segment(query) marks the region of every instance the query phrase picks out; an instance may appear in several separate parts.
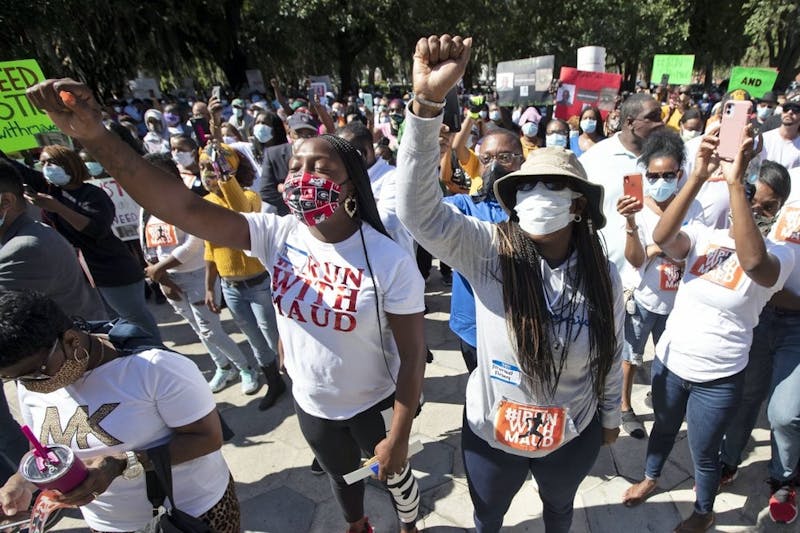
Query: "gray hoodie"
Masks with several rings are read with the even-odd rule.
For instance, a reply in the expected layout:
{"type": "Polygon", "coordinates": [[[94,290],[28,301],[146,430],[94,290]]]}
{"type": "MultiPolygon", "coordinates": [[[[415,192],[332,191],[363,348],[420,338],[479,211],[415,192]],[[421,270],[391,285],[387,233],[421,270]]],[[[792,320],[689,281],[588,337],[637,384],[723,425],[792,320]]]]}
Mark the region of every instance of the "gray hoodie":
{"type": "MultiPolygon", "coordinates": [[[[606,378],[603,397],[599,400],[593,390],[589,361],[589,328],[585,305],[579,306],[579,315],[560,317],[559,303],[569,301],[575,289],[565,282],[567,268],[576,261],[575,254],[555,269],[542,262],[542,275],[554,323],[562,324],[568,320],[583,324],[579,334],[571,343],[555,394],[551,396],[538,384],[528,385],[515,352],[505,317],[496,231],[492,224],[466,216],[442,202],[442,195],[438,183],[439,144],[437,139],[443,116],[427,119],[406,112],[405,129],[397,160],[396,180],[398,216],[420,245],[465,276],[473,288],[476,306],[478,367],[469,378],[466,393],[466,416],[471,429],[493,447],[521,456],[536,457],[547,455],[582,432],[598,413],[603,427],[611,429],[619,427],[622,377],[621,356],[624,339],[624,309],[620,277],[613,263],[609,263],[615,296],[614,310],[615,330],[608,333],[616,336],[618,347],[611,370],[606,378]]],[[[563,327],[556,329],[557,342],[563,343],[563,327]]],[[[575,296],[581,301],[584,296],[579,293],[575,296]]]]}

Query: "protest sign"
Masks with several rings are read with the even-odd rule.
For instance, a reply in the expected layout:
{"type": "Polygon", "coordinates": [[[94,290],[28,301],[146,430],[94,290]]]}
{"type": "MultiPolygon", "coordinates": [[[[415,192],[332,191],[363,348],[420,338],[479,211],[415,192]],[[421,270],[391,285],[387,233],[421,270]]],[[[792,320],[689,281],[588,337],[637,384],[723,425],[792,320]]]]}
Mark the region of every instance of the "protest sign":
{"type": "Polygon", "coordinates": [[[97,179],[87,180],[86,182],[101,188],[111,199],[115,206],[115,215],[112,225],[112,229],[117,237],[124,241],[135,240],[139,239],[139,225],[140,207],[136,203],[120,185],[112,178],[97,179]]]}
{"type": "Polygon", "coordinates": [[[497,63],[496,88],[498,96],[498,106],[511,106],[544,105],[552,103],[552,98],[549,91],[553,76],[554,56],[550,55],[497,63]]]}
{"type": "Polygon", "coordinates": [[[654,56],[652,72],[650,80],[654,83],[659,83],[663,75],[668,75],[668,80],[669,84],[691,84],[693,75],[694,55],[670,55],[658,54],[654,56]]]}
{"type": "Polygon", "coordinates": [[[14,152],[39,146],[36,135],[50,132],[59,131],[45,113],[31,105],[25,93],[27,88],[43,80],[44,76],[36,60],[28,59],[4,62],[0,62],[0,150],[7,152],[14,152]]]}
{"type": "Polygon", "coordinates": [[[133,80],[129,80],[128,84],[132,97],[140,99],[161,98],[161,94],[158,80],[154,78],[144,77],[141,76],[133,80]]]}
{"type": "Polygon", "coordinates": [[[556,95],[555,117],[566,120],[573,116],[579,115],[584,108],[591,106],[597,107],[604,119],[614,107],[615,99],[620,87],[622,78],[621,74],[581,71],[571,67],[562,67],[559,78],[560,85],[556,95]]]}
{"type": "Polygon", "coordinates": [[[266,93],[266,85],[264,81],[262,73],[260,69],[251,69],[245,71],[246,76],[248,81],[248,85],[251,92],[257,91],[258,92],[264,94],[266,93]]]}
{"type": "Polygon", "coordinates": [[[732,91],[736,89],[744,89],[754,98],[761,98],[767,92],[772,90],[774,84],[778,74],[776,70],[768,68],[746,67],[737,66],[732,69],[729,82],[728,90],[732,91]]]}

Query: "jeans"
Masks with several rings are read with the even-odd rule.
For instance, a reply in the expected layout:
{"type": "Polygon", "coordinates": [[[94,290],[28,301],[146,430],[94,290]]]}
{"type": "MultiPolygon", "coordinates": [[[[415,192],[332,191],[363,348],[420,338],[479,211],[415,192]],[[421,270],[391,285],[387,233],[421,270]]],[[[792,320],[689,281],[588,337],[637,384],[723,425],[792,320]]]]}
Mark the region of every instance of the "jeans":
{"type": "Polygon", "coordinates": [[[495,533],[499,531],[512,500],[523,484],[529,471],[537,482],[544,509],[543,519],[547,533],[568,533],[572,522],[574,500],[578,487],[594,465],[602,443],[602,427],[597,416],[577,437],[546,456],[538,458],[531,458],[515,455],[492,447],[484,440],[474,434],[465,418],[462,429],[462,451],[471,497],[474,507],[474,519],[477,533],[495,533]]]}
{"type": "Polygon", "coordinates": [[[271,280],[267,277],[264,281],[251,287],[235,286],[223,279],[222,284],[222,291],[229,309],[236,323],[247,339],[260,366],[267,367],[276,360],[276,355],[278,336],[275,313],[272,303],[270,287],[271,280]]]}
{"type": "Polygon", "coordinates": [[[712,511],[720,479],[719,449],[724,432],[740,402],[744,372],[704,383],[686,381],[670,371],[659,359],[655,357],[652,368],[652,404],[654,412],[654,425],[648,441],[645,475],[652,480],[658,478],[675,442],[675,438],[685,417],[688,425],[687,436],[695,470],[696,498],[694,509],[698,514],[706,514],[712,511]]]}
{"type": "Polygon", "coordinates": [[[771,428],[772,457],[769,466],[770,478],[782,482],[789,481],[797,475],[797,466],[800,459],[800,315],[775,318],[773,332],[781,341],[773,353],[773,367],[767,413],[771,428]]]}
{"type": "Polygon", "coordinates": [[[3,486],[6,482],[17,470],[22,456],[30,449],[27,440],[22,433],[18,424],[13,418],[10,413],[6,397],[3,391],[0,389],[0,486],[3,486]]]}
{"type": "Polygon", "coordinates": [[[205,270],[201,268],[191,272],[169,274],[171,278],[183,293],[181,301],[167,300],[176,312],[188,322],[197,335],[218,368],[227,368],[231,362],[240,370],[248,370],[250,366],[246,356],[224,330],[219,315],[212,312],[205,304],[205,270]]]}
{"type": "Polygon", "coordinates": [[[138,325],[156,339],[162,339],[155,319],[147,308],[144,291],[144,280],[132,284],[114,287],[97,287],[104,301],[117,317],[138,325]]]}
{"type": "Polygon", "coordinates": [[[624,328],[625,338],[623,353],[623,360],[637,366],[641,365],[643,356],[648,338],[652,332],[654,346],[657,344],[665,329],[667,319],[669,315],[663,315],[651,312],[646,309],[638,302],[634,299],[636,307],[636,312],[632,315],[626,312],[624,328]]]}

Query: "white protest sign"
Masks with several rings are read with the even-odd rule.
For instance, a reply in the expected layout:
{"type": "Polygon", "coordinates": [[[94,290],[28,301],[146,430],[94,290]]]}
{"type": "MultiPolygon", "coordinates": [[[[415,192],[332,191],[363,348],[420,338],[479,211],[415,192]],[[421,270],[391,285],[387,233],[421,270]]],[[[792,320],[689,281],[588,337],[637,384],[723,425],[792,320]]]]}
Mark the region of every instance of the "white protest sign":
{"type": "Polygon", "coordinates": [[[87,182],[100,188],[110,197],[115,206],[115,217],[112,225],[112,229],[117,236],[123,241],[136,240],[139,238],[139,219],[140,207],[113,178],[105,178],[101,179],[86,180],[87,182]]]}

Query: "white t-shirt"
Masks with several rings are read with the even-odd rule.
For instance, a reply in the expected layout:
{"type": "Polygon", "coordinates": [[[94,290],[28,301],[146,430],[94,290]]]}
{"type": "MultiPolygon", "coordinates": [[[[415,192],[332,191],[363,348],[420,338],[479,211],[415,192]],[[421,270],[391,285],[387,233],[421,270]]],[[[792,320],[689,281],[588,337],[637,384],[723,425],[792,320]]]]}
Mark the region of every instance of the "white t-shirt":
{"type": "Polygon", "coordinates": [[[415,242],[411,234],[401,222],[397,216],[396,207],[396,172],[392,171],[384,175],[381,180],[380,195],[377,204],[379,215],[384,226],[390,237],[413,257],[416,257],[415,246],[415,242]]]}
{"type": "MultiPolygon", "coordinates": [[[[791,248],[795,253],[796,258],[800,255],[800,190],[795,198],[790,200],[782,207],[780,215],[773,228],[770,234],[770,239],[783,244],[791,248]]],[[[795,267],[787,279],[783,288],[788,290],[795,295],[800,295],[800,262],[796,262],[795,267]]],[[[800,166],[797,169],[797,175],[800,175],[800,166]]]]}
{"type": "Polygon", "coordinates": [[[144,225],[143,209],[140,213],[140,240],[146,258],[154,256],[160,261],[172,256],[180,262],[179,266],[168,270],[168,273],[180,273],[193,272],[205,267],[204,256],[204,241],[192,235],[186,233],[176,226],[163,222],[152,214],[144,225]]]}
{"type": "MultiPolygon", "coordinates": [[[[72,448],[78,458],[84,459],[128,451],[147,449],[167,442],[172,434],[171,428],[183,426],[203,418],[215,409],[216,405],[207,383],[193,361],[175,353],[154,348],[134,355],[120,357],[91,370],[73,384],[49,394],[30,393],[23,385],[18,387],[22,418],[44,444],[63,444],[72,448]]],[[[105,492],[92,502],[80,508],[86,522],[93,529],[100,531],[136,531],[152,520],[152,506],[147,499],[145,476],[129,481],[120,476],[116,478],[105,492]]],[[[221,452],[217,451],[172,467],[176,507],[196,517],[203,514],[219,501],[226,490],[230,474],[221,452]]]]}
{"type": "Polygon", "coordinates": [[[791,169],[800,166],[800,135],[796,136],[793,140],[786,140],[780,134],[780,128],[763,133],[764,148],[761,153],[761,158],[779,163],[788,169],[791,169]]]}
{"type": "Polygon", "coordinates": [[[383,182],[383,177],[389,173],[395,170],[394,166],[388,163],[385,159],[378,157],[373,165],[369,167],[368,172],[374,197],[378,202],[381,196],[381,190],[383,182]]]}
{"type": "Polygon", "coordinates": [[[413,258],[390,239],[363,223],[362,230],[372,276],[370,270],[359,230],[340,243],[325,243],[315,238],[306,226],[293,216],[281,217],[269,214],[245,213],[250,231],[251,251],[247,253],[258,259],[271,270],[273,303],[275,307],[279,332],[284,348],[286,369],[293,380],[293,398],[304,411],[316,417],[334,420],[348,419],[389,396],[394,390],[400,362],[398,351],[385,313],[407,315],[424,311],[424,283],[413,258]]]}
{"type": "Polygon", "coordinates": [[[746,275],[740,265],[736,254],[734,241],[729,235],[729,230],[712,230],[698,224],[692,224],[681,229],[691,240],[691,247],[686,260],[686,266],[673,309],[668,318],[665,331],[656,348],[656,355],[668,369],[682,378],[694,382],[707,382],[736,374],[746,367],[752,339],[752,330],[758,323],[760,313],[773,294],[782,288],[794,267],[794,254],[789,247],[766,240],[767,250],[780,260],[780,274],[774,286],[768,288],[757,284],[746,275]]]}
{"type": "MultiPolygon", "coordinates": [[[[672,309],[679,284],[683,271],[683,266],[664,256],[656,256],[644,262],[639,271],[641,282],[634,292],[636,301],[649,311],[657,314],[668,315],[672,309]]],[[[653,237],[654,230],[660,219],[660,215],[653,211],[646,202],[644,207],[636,216],[636,223],[638,227],[639,239],[645,249],[650,245],[654,244],[653,237]]],[[[703,221],[703,213],[700,204],[695,201],[690,205],[684,224],[703,221]]]]}

